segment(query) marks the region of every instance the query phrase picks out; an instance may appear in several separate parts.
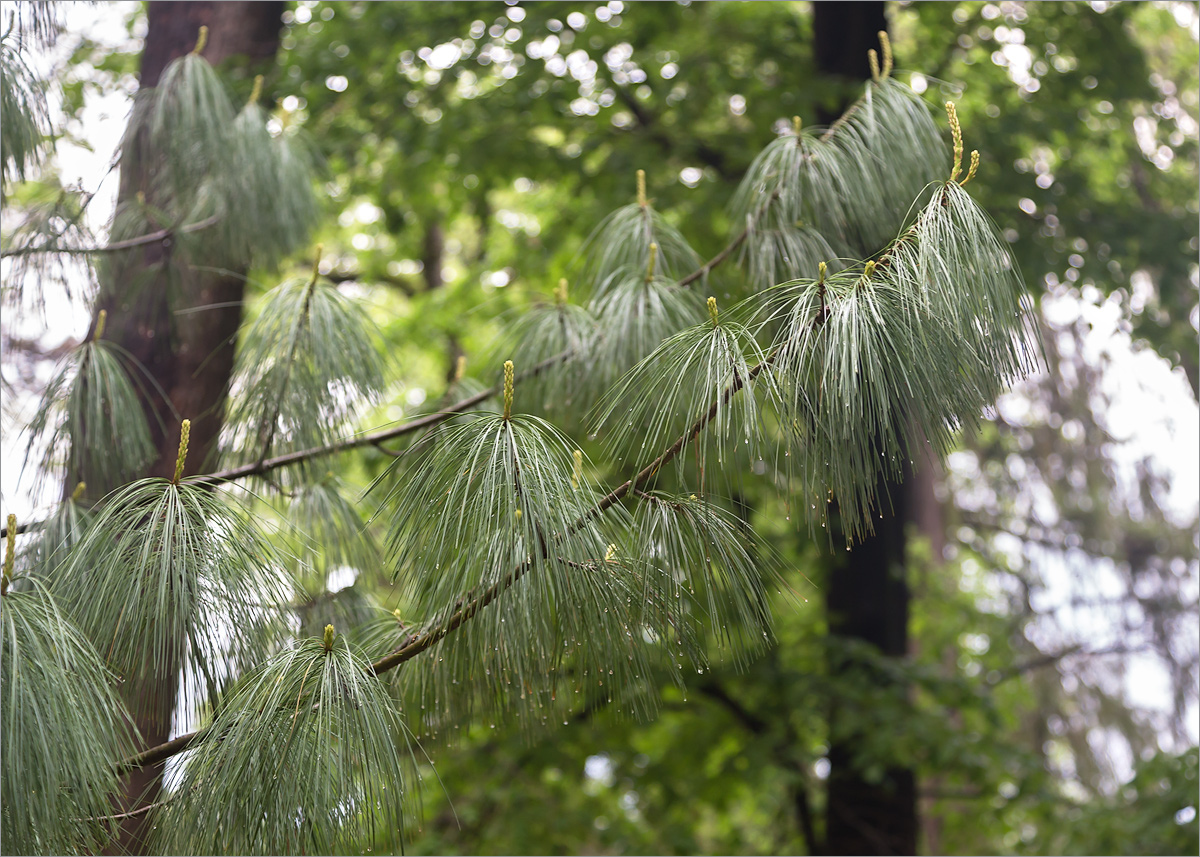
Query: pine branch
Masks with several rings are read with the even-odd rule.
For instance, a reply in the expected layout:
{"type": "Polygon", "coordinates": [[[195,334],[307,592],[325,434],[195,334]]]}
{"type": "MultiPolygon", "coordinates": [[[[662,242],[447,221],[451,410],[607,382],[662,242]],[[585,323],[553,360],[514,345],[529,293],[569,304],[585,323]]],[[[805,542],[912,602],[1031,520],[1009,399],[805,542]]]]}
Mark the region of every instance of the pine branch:
{"type": "Polygon", "coordinates": [[[98,253],[116,252],[155,243],[169,238],[175,234],[188,234],[202,230],[217,224],[221,218],[215,215],[196,222],[179,227],[169,227],[148,234],[98,247],[58,247],[51,244],[43,244],[31,247],[24,247],[1,252],[0,258],[16,257],[44,253],[50,254],[57,253],[72,255],[86,255],[98,253]]]}
{"type": "MultiPolygon", "coordinates": [[[[452,404],[434,413],[408,421],[397,426],[326,445],[284,454],[259,462],[193,477],[193,481],[215,484],[263,474],[280,468],[309,460],[365,446],[378,446],[383,442],[434,426],[502,392],[502,386],[496,385],[452,404]]],[[[568,352],[562,352],[545,360],[518,376],[518,380],[533,377],[572,355],[568,352]]]]}
{"type": "MultiPolygon", "coordinates": [[[[586,514],[576,521],[574,529],[578,529],[632,492],[651,481],[661,468],[675,458],[684,447],[704,430],[714,418],[720,408],[767,367],[770,359],[751,368],[747,378],[736,377],[706,412],[668,448],[633,477],[600,499],[586,514]]],[[[464,604],[444,623],[415,637],[395,651],[371,664],[370,675],[377,676],[396,668],[432,647],[472,618],[520,579],[531,566],[531,562],[524,562],[480,595],[464,604]]],[[[118,769],[123,773],[156,764],[185,751],[208,733],[209,729],[202,729],[176,738],[132,756],[121,762],[118,769]]],[[[400,427],[411,432],[413,423],[436,424],[428,421],[433,417],[447,418],[455,412],[441,412],[400,427]]],[[[494,389],[469,398],[479,402],[496,393],[494,389]]],[[[357,445],[373,442],[359,439],[351,443],[357,445]]]]}

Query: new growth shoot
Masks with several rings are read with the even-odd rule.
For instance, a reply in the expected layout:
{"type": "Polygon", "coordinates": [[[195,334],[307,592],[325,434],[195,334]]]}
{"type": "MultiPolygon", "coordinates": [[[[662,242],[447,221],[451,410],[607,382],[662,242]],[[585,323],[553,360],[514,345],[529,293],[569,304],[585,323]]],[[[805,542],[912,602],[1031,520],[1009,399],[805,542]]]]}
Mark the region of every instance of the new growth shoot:
{"type": "Polygon", "coordinates": [[[98,313],[93,340],[96,341],[102,339],[105,330],[107,317],[107,311],[102,309],[98,313]]]}
{"type": "Polygon", "coordinates": [[[554,291],[555,303],[560,306],[566,304],[568,300],[568,282],[566,278],[561,278],[557,286],[554,291]]]}
{"type": "Polygon", "coordinates": [[[866,261],[863,272],[862,279],[860,283],[861,286],[865,286],[869,282],[875,271],[876,267],[876,263],[874,260],[866,261]]]}
{"type": "Polygon", "coordinates": [[[335,627],[331,624],[327,624],[324,629],[323,642],[324,647],[327,652],[332,651],[335,633],[335,627]]]}
{"type": "Polygon", "coordinates": [[[710,296],[707,300],[707,309],[714,328],[718,326],[718,311],[716,297],[710,296]]]}
{"type": "Polygon", "coordinates": [[[181,433],[177,460],[174,474],[173,483],[178,486],[183,473],[186,461],[190,436],[190,428],[191,424],[189,419],[184,419],[181,424],[181,433]]]}
{"type": "MultiPolygon", "coordinates": [[[[950,180],[955,182],[961,170],[964,148],[961,127],[957,114],[956,107],[953,102],[946,101],[946,109],[953,139],[954,151],[954,161],[950,180]]],[[[979,154],[977,150],[971,150],[970,164],[966,175],[959,184],[963,186],[973,178],[979,165],[979,154]]]]}
{"type": "Polygon", "coordinates": [[[872,77],[875,82],[879,83],[888,78],[893,67],[893,58],[890,40],[886,31],[879,31],[878,35],[881,44],[882,56],[882,68],[880,67],[879,58],[874,49],[868,50],[868,56],[872,77]]]}
{"type": "Polygon", "coordinates": [[[8,514],[7,521],[5,551],[2,580],[0,578],[0,595],[6,595],[14,564],[15,542],[17,526],[15,514],[8,514]]]}
{"type": "Polygon", "coordinates": [[[646,208],[648,204],[646,194],[645,171],[640,169],[636,172],[637,180],[637,202],[642,208],[646,208]]]}
{"type": "Polygon", "coordinates": [[[319,268],[323,250],[323,244],[317,244],[312,270],[312,274],[310,282],[310,288],[315,285],[319,276],[319,268]]]}
{"type": "Polygon", "coordinates": [[[247,103],[249,105],[256,105],[261,95],[263,82],[263,75],[256,75],[251,93],[247,103]]]}
{"type": "Polygon", "coordinates": [[[514,363],[510,360],[506,360],[503,366],[504,373],[503,400],[504,407],[503,416],[506,421],[511,419],[511,413],[514,391],[514,363]]]}
{"type": "Polygon", "coordinates": [[[199,29],[196,45],[191,53],[198,56],[202,53],[206,45],[209,31],[208,26],[201,26],[199,29]]]}
{"type": "Polygon", "coordinates": [[[649,257],[645,282],[649,285],[653,280],[656,266],[658,247],[656,243],[649,244],[649,257]]]}

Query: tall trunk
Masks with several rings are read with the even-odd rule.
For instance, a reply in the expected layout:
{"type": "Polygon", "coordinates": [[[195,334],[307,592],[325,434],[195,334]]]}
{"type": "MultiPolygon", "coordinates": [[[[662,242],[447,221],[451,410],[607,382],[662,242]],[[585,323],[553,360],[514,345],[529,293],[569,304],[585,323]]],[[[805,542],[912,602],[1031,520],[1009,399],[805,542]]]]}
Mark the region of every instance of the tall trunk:
{"type": "MultiPolygon", "coordinates": [[[[830,640],[830,673],[835,676],[870,671],[869,681],[876,685],[891,680],[858,658],[847,657],[847,644],[866,643],[886,657],[904,658],[908,653],[909,592],[905,576],[905,527],[912,519],[914,508],[907,485],[881,484],[877,490],[879,512],[873,535],[831,560],[826,588],[826,608],[830,640]]],[[[829,854],[914,854],[917,848],[916,792],[913,771],[901,768],[887,768],[882,777],[869,780],[854,762],[857,738],[831,730],[824,849],[829,854]]],[[[883,2],[824,2],[813,4],[814,53],[819,72],[847,82],[841,104],[827,105],[819,119],[827,124],[839,115],[870,74],[867,50],[879,48],[878,32],[888,27],[883,2]]],[[[831,726],[839,721],[842,712],[836,699],[829,713],[831,726]]]]}
{"type": "MultiPolygon", "coordinates": [[[[107,338],[128,351],[142,365],[170,401],[169,407],[156,393],[143,397],[158,455],[143,475],[167,477],[173,476],[182,417],[192,419],[188,472],[198,472],[215,447],[222,425],[237,332],[242,316],[243,278],[193,270],[168,238],[126,256],[118,273],[105,282],[99,305],[108,311],[107,338]],[[212,307],[203,311],[180,314],[178,309],[212,307]]],[[[141,87],[154,87],[168,63],[194,48],[201,25],[210,28],[205,56],[214,66],[237,56],[253,64],[272,58],[278,50],[283,2],[151,2],[140,79],[141,87]]],[[[178,686],[178,665],[166,667],[154,687],[130,687],[127,692],[134,706],[145,711],[135,719],[148,747],[169,739],[178,686]]],[[[118,207],[142,194],[153,204],[150,178],[162,162],[144,134],[130,141],[122,159],[118,207]]],[[[126,782],[124,810],[133,810],[155,801],[161,788],[161,770],[149,769],[133,773],[126,782]]],[[[144,853],[146,814],[123,820],[119,847],[129,853],[144,853]]],[[[87,486],[92,497],[99,497],[116,486],[87,486]]]]}

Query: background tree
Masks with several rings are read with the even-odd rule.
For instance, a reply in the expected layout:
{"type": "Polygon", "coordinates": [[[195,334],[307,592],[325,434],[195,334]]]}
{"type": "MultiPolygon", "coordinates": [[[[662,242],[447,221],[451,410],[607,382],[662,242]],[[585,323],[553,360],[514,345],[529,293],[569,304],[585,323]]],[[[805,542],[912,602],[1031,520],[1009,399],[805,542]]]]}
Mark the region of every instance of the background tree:
{"type": "MultiPolygon", "coordinates": [[[[509,301],[520,302],[521,282],[554,282],[569,266],[585,231],[577,225],[628,199],[633,167],[663,162],[662,175],[680,175],[683,185],[667,189],[650,177],[655,208],[668,209],[661,197],[677,196],[689,237],[712,230],[696,243],[715,248],[741,224],[717,214],[754,150],[743,143],[748,134],[767,142],[770,119],[809,109],[779,108],[782,102],[808,98],[813,116],[834,106],[847,91],[841,86],[784,87],[767,47],[792,71],[809,67],[807,19],[790,9],[712,7],[639,11],[637,28],[621,23],[623,8],[608,5],[593,16],[536,7],[515,10],[481,29],[446,9],[297,6],[280,60],[291,78],[313,82],[300,88],[305,100],[291,102],[322,141],[340,185],[340,200],[347,212],[342,221],[360,252],[341,251],[339,236],[330,234],[325,264],[336,279],[387,281],[407,294],[375,297],[391,304],[400,322],[386,318],[384,336],[404,343],[405,377],[430,386],[439,372],[453,379],[460,348],[475,354],[494,329],[491,309],[506,309],[509,301]],[[412,111],[388,111],[391,79],[378,70],[393,67],[398,46],[388,33],[402,33],[413,42],[408,61],[401,49],[398,63],[413,85],[404,96],[412,111]],[[462,308],[477,303],[479,281],[495,290],[488,311],[463,324],[462,308]],[[718,31],[729,52],[718,59],[705,50],[718,31]],[[481,115],[506,131],[467,145],[488,127],[481,115]],[[349,58],[363,58],[365,73],[350,75],[349,58]],[[660,79],[673,82],[669,93],[655,92],[660,79]],[[432,189],[428,202],[416,205],[425,186],[432,189]],[[412,284],[414,273],[426,274],[423,287],[412,284]],[[446,349],[431,360],[428,345],[446,349]],[[757,128],[744,121],[762,112],[757,128]],[[487,56],[477,72],[469,61],[487,56]],[[623,157],[630,159],[621,170],[613,166],[623,157]],[[445,159],[428,157],[429,151],[445,153],[445,159]]],[[[841,675],[825,673],[821,651],[830,649],[820,635],[822,624],[804,611],[784,614],[804,628],[797,636],[782,632],[784,659],[775,654],[757,661],[749,678],[733,679],[706,666],[707,679],[687,684],[720,707],[765,750],[764,760],[787,759],[762,781],[764,791],[781,782],[787,799],[758,800],[762,792],[745,793],[746,806],[758,806],[747,822],[737,821],[732,833],[701,833],[702,837],[727,836],[736,848],[750,829],[780,836],[794,823],[809,845],[831,835],[821,822],[823,791],[805,783],[823,740],[836,739],[824,724],[831,704],[852,714],[834,720],[842,735],[853,735],[861,752],[844,767],[860,782],[878,781],[877,769],[936,771],[938,787],[952,792],[957,776],[976,794],[1005,796],[1014,776],[1009,712],[1023,710],[1019,692],[999,722],[992,720],[987,754],[976,751],[979,700],[956,670],[942,680],[909,671],[904,664],[876,662],[868,651],[852,651],[860,668],[841,675]],[[785,806],[795,821],[763,820],[762,807],[785,806]],[[911,684],[935,703],[913,706],[902,689],[911,684]],[[790,692],[756,693],[755,673],[790,692]],[[856,680],[855,675],[894,677],[886,683],[856,680]],[[962,724],[947,735],[945,711],[962,724]],[[856,724],[848,721],[855,713],[880,715],[856,724]]],[[[322,577],[342,564],[370,568],[356,539],[336,537],[357,532],[351,518],[329,514],[338,509],[337,481],[293,482],[290,475],[279,486],[293,494],[289,512],[300,521],[347,523],[320,540],[327,549],[291,544],[292,555],[306,555],[316,573],[302,589],[312,597],[298,608],[317,634],[332,609],[345,618],[361,610],[371,575],[362,575],[350,589],[329,593],[322,577]]],[[[799,548],[785,535],[794,525],[780,519],[796,511],[779,504],[779,489],[755,483],[752,458],[736,468],[748,474],[731,485],[735,511],[802,567],[812,569],[811,547],[799,548]]],[[[962,647],[958,609],[932,606],[963,603],[956,587],[939,585],[932,569],[922,577],[931,612],[916,616],[922,656],[935,666],[962,647]]],[[[282,438],[294,437],[301,426],[277,411],[241,411],[231,442],[251,469],[269,450],[245,451],[246,438],[274,444],[272,424],[283,424],[282,438]]],[[[303,294],[324,295],[307,276],[266,304],[258,334],[280,334],[287,343],[287,329],[270,323],[272,306],[281,321],[305,306],[303,294]]],[[[1021,800],[1013,802],[1012,818],[1026,811],[1040,765],[1034,758],[1019,779],[1021,800]]],[[[716,770],[744,755],[727,727],[714,746],[716,770]]],[[[361,459],[364,470],[342,469],[338,474],[352,482],[381,471],[387,456],[368,453],[361,459]]],[[[1019,651],[991,642],[996,672],[1021,666],[1019,651]]],[[[691,851],[695,833],[686,822],[672,827],[671,847],[691,851]]],[[[244,382],[286,394],[292,386],[266,371],[244,382]]],[[[728,277],[728,264],[707,279],[734,294],[750,285],[728,277]]],[[[651,730],[661,748],[678,716],[671,712],[651,730]]],[[[751,271],[764,262],[763,244],[751,242],[744,260],[751,271]]],[[[974,609],[965,627],[974,634],[994,620],[974,609]]],[[[675,802],[646,796],[646,811],[659,816],[675,802]]],[[[414,720],[430,734],[449,725],[428,715],[414,720]]],[[[626,835],[645,834],[623,802],[626,835]]],[[[560,393],[575,379],[560,377],[539,389],[560,393]]],[[[1174,645],[1168,621],[1158,639],[1167,649],[1174,645]]],[[[470,378],[458,378],[450,391],[465,396],[470,378]]],[[[718,788],[708,799],[727,809],[725,790],[718,788]]],[[[425,686],[436,695],[454,692],[434,682],[425,686]]],[[[587,401],[596,395],[581,387],[573,402],[587,401]]],[[[987,640],[1008,639],[1002,622],[987,640]]],[[[578,795],[568,775],[560,792],[578,795]]],[[[1024,834],[1027,820],[1004,822],[1024,834]]],[[[666,768],[646,762],[640,768],[666,774],[666,768]]],[[[1185,558],[1195,553],[1185,538],[1180,550],[1185,558]]],[[[696,474],[683,472],[684,485],[695,484],[696,474]]],[[[518,850],[542,850],[535,839],[518,850]]],[[[927,838],[948,833],[926,827],[927,838]]],[[[497,834],[492,825],[483,829],[493,842],[497,834]]],[[[518,384],[518,398],[534,386],[518,384]]],[[[296,695],[303,696],[306,680],[301,677],[296,695]]],[[[1035,720],[1054,722],[1041,710],[1035,720]]],[[[1013,492],[1020,509],[1021,485],[1013,492]]],[[[685,273],[665,267],[668,277],[685,273]]],[[[531,509],[518,505],[528,522],[531,509]]],[[[836,834],[826,844],[839,848],[836,834]]],[[[502,346],[495,362],[508,355],[502,346]]]]}

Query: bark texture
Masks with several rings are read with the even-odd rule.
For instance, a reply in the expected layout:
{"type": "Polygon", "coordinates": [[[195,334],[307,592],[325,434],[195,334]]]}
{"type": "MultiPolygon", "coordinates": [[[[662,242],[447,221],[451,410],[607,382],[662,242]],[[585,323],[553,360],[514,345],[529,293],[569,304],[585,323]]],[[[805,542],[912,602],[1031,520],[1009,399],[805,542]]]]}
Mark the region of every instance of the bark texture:
{"type": "MultiPolygon", "coordinates": [[[[220,435],[233,361],[236,334],[242,319],[243,279],[236,275],[218,275],[192,269],[191,264],[203,265],[205,261],[182,258],[170,237],[126,254],[103,284],[99,305],[109,313],[105,336],[128,351],[145,369],[166,398],[152,390],[143,399],[158,455],[143,476],[173,476],[182,417],[192,420],[188,473],[201,472],[220,435]],[[211,308],[180,314],[181,309],[211,308]]],[[[148,6],[148,27],[140,75],[141,88],[154,87],[168,63],[194,49],[201,25],[210,28],[204,55],[214,66],[253,66],[273,57],[278,50],[283,2],[151,2],[148,6]]],[[[168,669],[154,687],[130,687],[127,692],[132,701],[149,701],[148,714],[137,718],[137,725],[148,747],[169,739],[178,685],[177,670],[168,669]]],[[[153,177],[162,162],[144,134],[129,140],[122,158],[118,208],[142,194],[153,204],[153,177]]],[[[129,775],[123,811],[137,810],[157,800],[162,769],[150,768],[129,775]]],[[[144,853],[147,813],[123,820],[119,848],[126,853],[144,853]]],[[[96,499],[116,486],[88,486],[89,493],[96,499]]]]}

